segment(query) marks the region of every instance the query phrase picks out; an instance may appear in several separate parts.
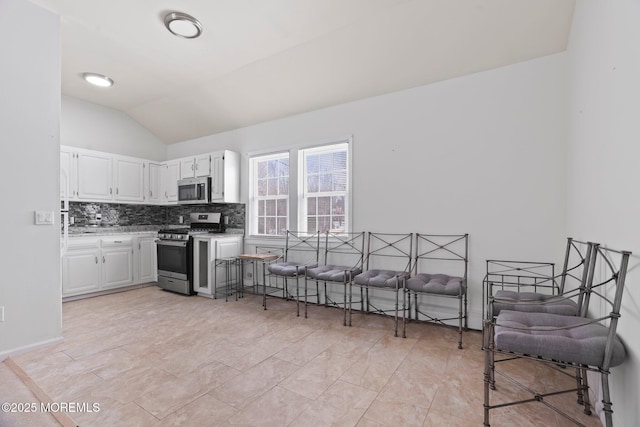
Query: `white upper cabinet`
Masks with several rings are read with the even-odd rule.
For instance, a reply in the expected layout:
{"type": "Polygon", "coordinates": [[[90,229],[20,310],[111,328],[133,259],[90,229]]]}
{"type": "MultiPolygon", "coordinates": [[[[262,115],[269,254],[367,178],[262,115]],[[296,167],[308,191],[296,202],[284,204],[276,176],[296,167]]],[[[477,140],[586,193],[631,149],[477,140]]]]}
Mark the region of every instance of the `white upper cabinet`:
{"type": "Polygon", "coordinates": [[[114,161],[115,191],[115,200],[127,202],[142,202],[146,200],[144,189],[144,176],[146,167],[144,161],[139,159],[125,157],[115,156],[114,161]]]}
{"type": "Polygon", "coordinates": [[[211,167],[210,156],[207,154],[194,157],[180,159],[180,179],[194,178],[197,177],[206,177],[210,176],[211,172],[211,167]]]}
{"type": "Polygon", "coordinates": [[[161,203],[162,201],[161,193],[162,183],[161,184],[162,170],[163,166],[161,164],[153,163],[149,163],[148,166],[147,175],[148,177],[146,181],[147,183],[146,188],[147,200],[151,203],[161,203]]]}
{"type": "Polygon", "coordinates": [[[113,200],[112,165],[112,155],[95,152],[79,152],[77,157],[78,179],[78,198],[82,200],[113,200]]]}
{"type": "Polygon", "coordinates": [[[176,203],[178,199],[178,189],[177,182],[180,176],[181,165],[179,161],[165,162],[162,172],[162,176],[161,178],[162,186],[161,190],[163,197],[163,203],[176,203]]]}
{"type": "Polygon", "coordinates": [[[227,150],[211,154],[212,174],[212,182],[211,201],[223,203],[239,203],[240,199],[240,157],[239,153],[234,152],[227,150]]]}
{"type": "Polygon", "coordinates": [[[176,204],[178,200],[178,180],[188,178],[211,177],[211,201],[215,203],[240,203],[240,154],[227,150],[158,163],[143,159],[65,146],[61,146],[60,157],[60,195],[63,199],[68,184],[68,200],[81,201],[163,204],[176,204]]]}
{"type": "Polygon", "coordinates": [[[195,177],[206,177],[210,176],[211,172],[211,160],[210,155],[206,154],[208,155],[203,155],[195,157],[195,177]]]}
{"type": "Polygon", "coordinates": [[[180,179],[195,178],[195,163],[193,158],[186,159],[180,159],[180,179]]]}
{"type": "Polygon", "coordinates": [[[62,200],[66,194],[69,200],[75,200],[77,197],[77,181],[76,158],[77,153],[65,147],[62,147],[60,153],[60,167],[61,171],[60,180],[60,196],[62,200]]]}

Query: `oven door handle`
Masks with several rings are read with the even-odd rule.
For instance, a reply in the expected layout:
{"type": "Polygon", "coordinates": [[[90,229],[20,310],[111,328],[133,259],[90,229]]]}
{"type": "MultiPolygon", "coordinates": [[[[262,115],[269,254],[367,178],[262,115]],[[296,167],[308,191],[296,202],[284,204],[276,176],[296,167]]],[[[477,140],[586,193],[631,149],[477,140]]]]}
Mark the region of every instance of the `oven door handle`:
{"type": "Polygon", "coordinates": [[[187,241],[175,241],[163,240],[159,240],[157,243],[158,246],[167,246],[182,247],[186,247],[187,245],[187,241]]]}

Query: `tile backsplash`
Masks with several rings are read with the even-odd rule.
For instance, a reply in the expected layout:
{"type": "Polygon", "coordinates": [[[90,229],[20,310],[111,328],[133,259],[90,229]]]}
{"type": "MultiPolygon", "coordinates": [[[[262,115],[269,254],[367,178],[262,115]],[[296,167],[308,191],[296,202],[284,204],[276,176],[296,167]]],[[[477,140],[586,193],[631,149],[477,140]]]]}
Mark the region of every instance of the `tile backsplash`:
{"type": "Polygon", "coordinates": [[[80,202],[69,202],[69,217],[74,217],[74,224],[70,227],[81,227],[98,225],[103,226],[159,225],[168,225],[179,224],[180,215],[184,218],[184,224],[189,224],[189,214],[199,212],[219,212],[228,217],[227,228],[245,229],[245,204],[225,203],[205,205],[188,205],[166,206],[124,204],[80,202]]]}

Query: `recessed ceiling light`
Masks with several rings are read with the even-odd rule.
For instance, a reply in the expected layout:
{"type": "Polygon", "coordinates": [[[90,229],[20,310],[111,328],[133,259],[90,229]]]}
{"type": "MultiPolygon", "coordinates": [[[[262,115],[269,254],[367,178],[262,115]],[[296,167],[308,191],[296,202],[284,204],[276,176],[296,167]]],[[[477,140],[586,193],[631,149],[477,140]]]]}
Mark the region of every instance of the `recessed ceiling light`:
{"type": "Polygon", "coordinates": [[[83,73],[82,76],[84,80],[91,84],[95,86],[102,87],[109,87],[113,85],[114,81],[110,78],[106,76],[100,74],[94,73],[83,73]]]}
{"type": "Polygon", "coordinates": [[[167,29],[173,34],[177,36],[190,39],[199,37],[203,31],[201,23],[193,17],[187,14],[179,12],[171,12],[165,16],[164,23],[167,29]]]}

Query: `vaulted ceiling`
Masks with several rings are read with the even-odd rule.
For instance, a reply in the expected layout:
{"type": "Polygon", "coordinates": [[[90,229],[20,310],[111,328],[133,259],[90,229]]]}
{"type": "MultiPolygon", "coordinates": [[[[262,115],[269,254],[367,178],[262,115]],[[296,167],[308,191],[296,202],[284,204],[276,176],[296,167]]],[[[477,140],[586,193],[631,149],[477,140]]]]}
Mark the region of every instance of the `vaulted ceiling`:
{"type": "Polygon", "coordinates": [[[440,81],[563,51],[567,46],[575,0],[107,0],[30,0],[62,16],[62,94],[124,111],[165,143],[174,143],[329,106],[440,81]],[[164,26],[163,17],[173,10],[197,17],[204,29],[202,36],[196,39],[175,38],[164,26]],[[108,89],[92,88],[81,77],[82,72],[94,72],[110,76],[116,84],[108,89]]]}

